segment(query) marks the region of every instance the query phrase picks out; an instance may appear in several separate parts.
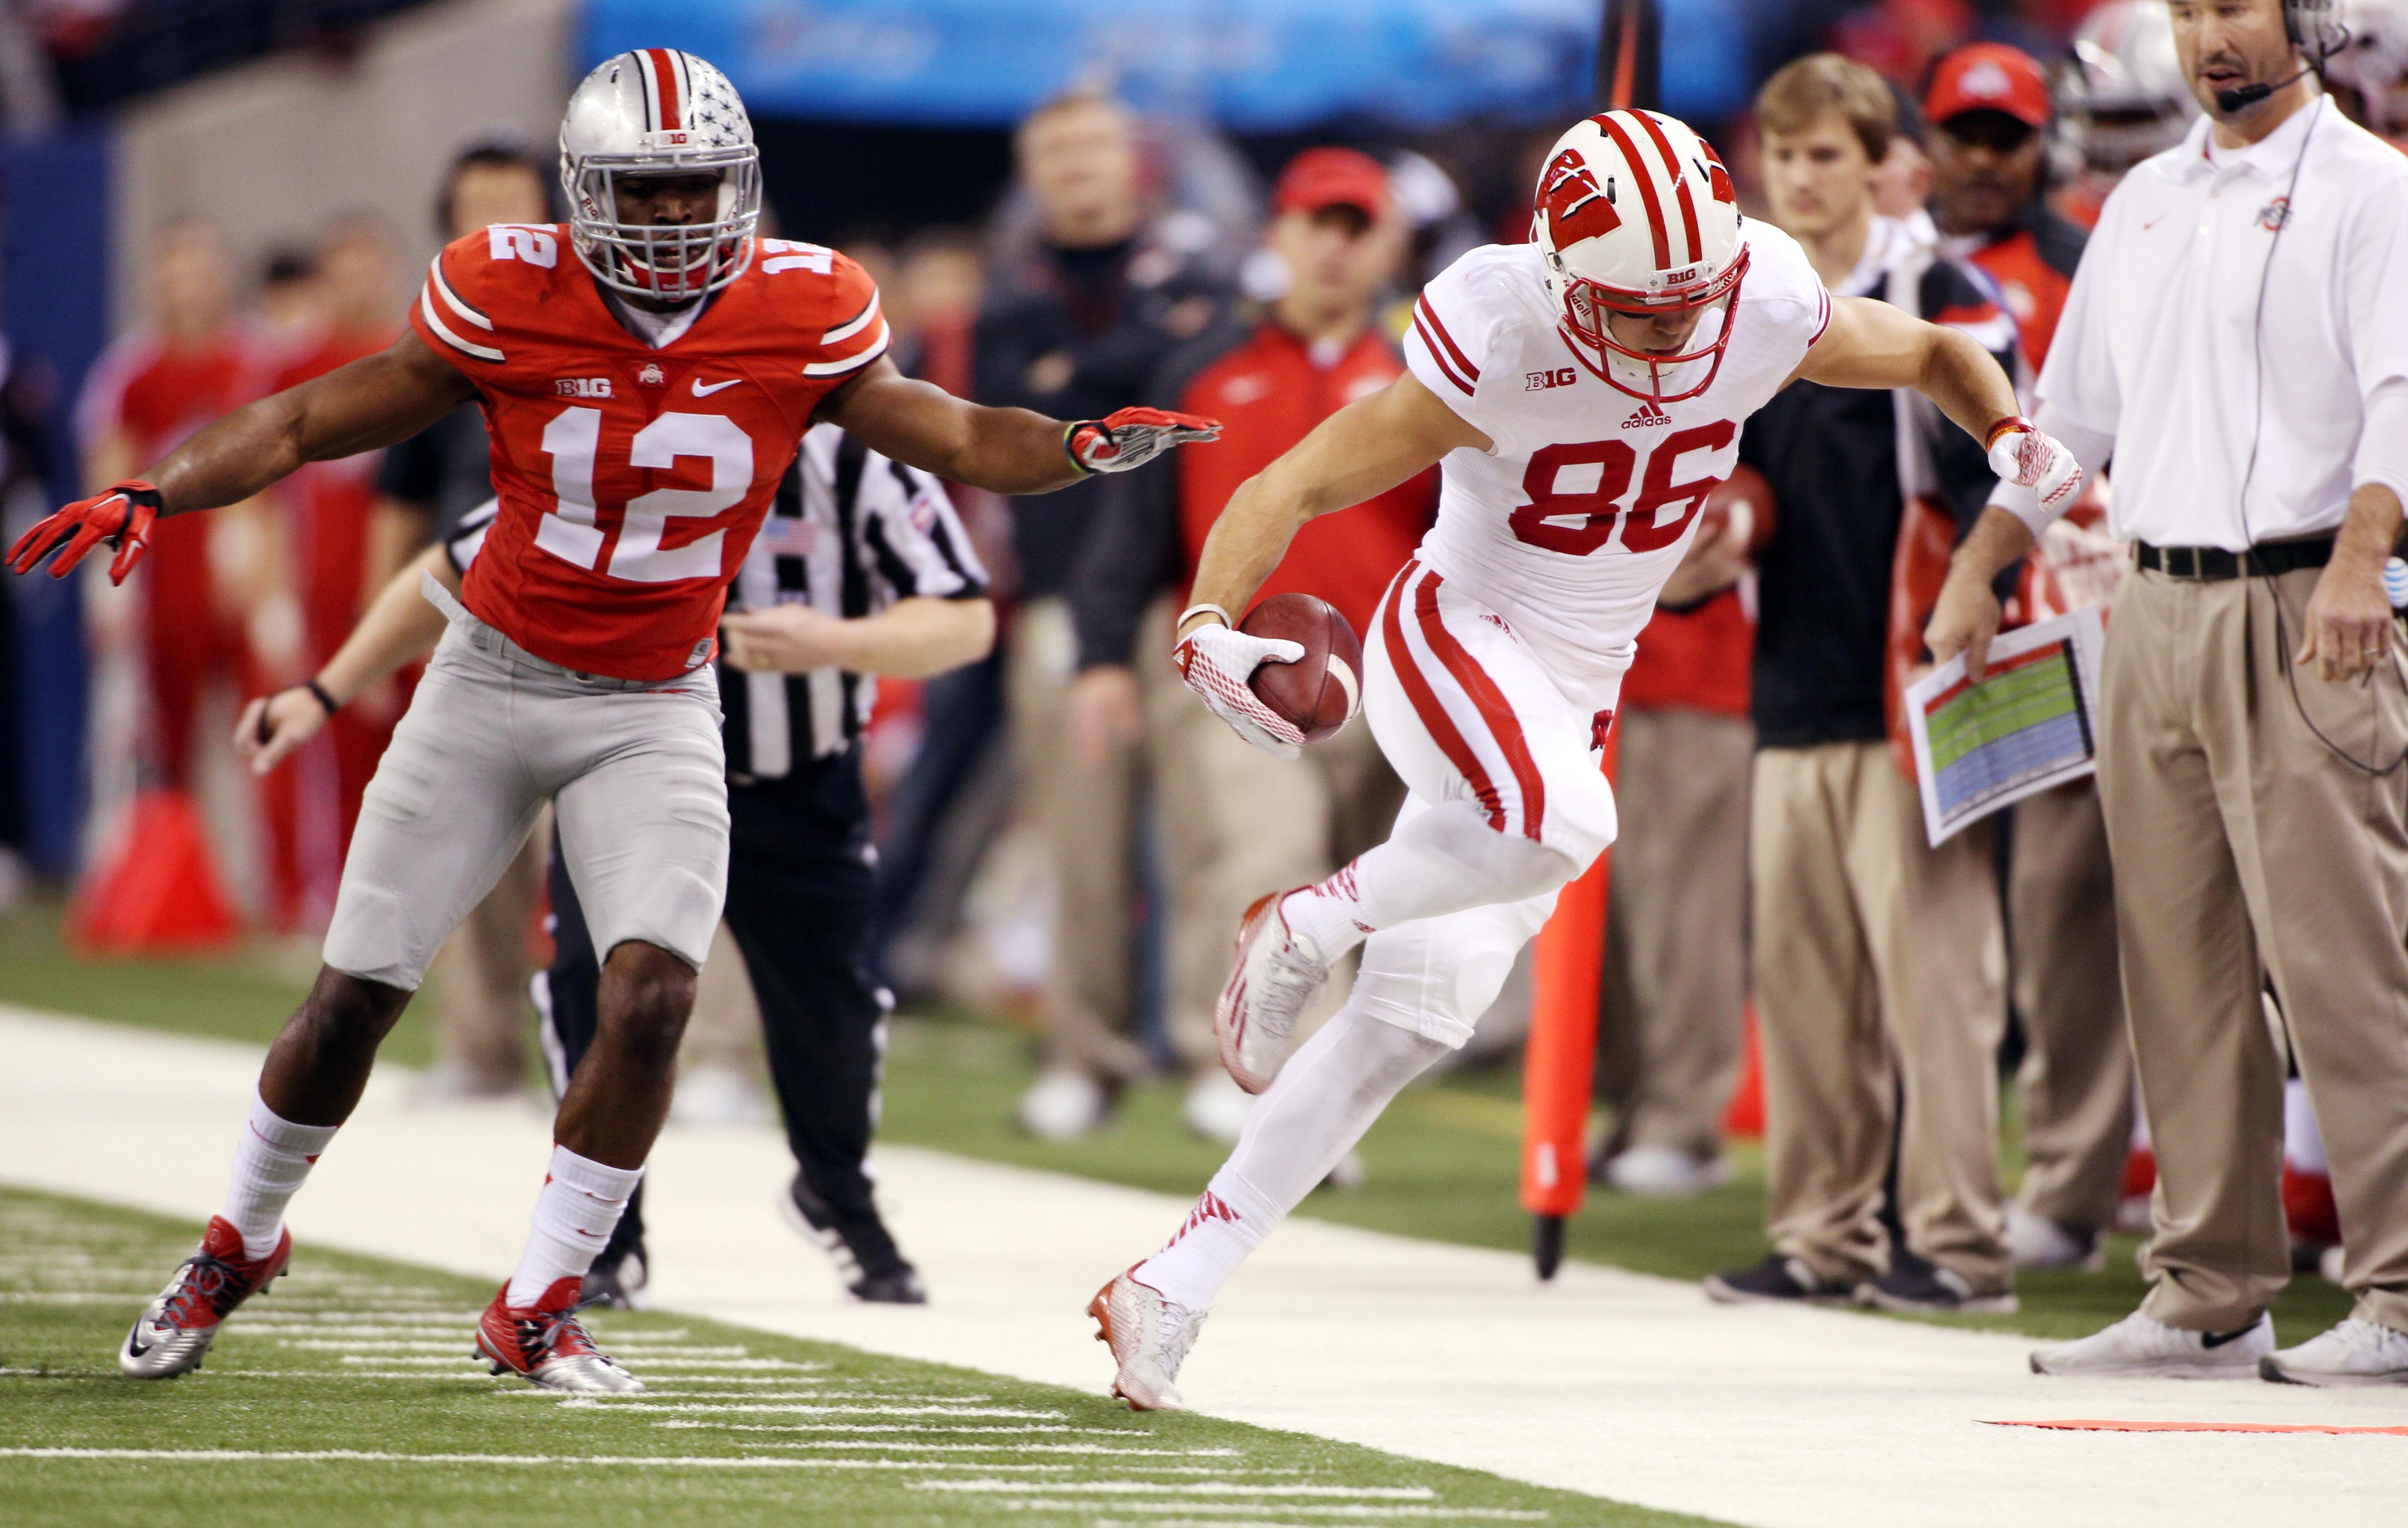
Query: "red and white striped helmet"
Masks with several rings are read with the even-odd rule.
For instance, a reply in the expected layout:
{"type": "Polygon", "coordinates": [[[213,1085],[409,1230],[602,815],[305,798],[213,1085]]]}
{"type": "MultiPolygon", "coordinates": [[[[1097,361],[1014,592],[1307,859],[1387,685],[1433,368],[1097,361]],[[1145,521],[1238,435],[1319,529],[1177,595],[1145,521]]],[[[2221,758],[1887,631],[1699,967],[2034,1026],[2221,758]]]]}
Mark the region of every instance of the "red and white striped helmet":
{"type": "Polygon", "coordinates": [[[1605,360],[1602,375],[1620,390],[1659,404],[1695,396],[1711,385],[1729,339],[1728,311],[1700,317],[1698,334],[1711,336],[1677,353],[1657,354],[1624,347],[1612,335],[1608,312],[1655,316],[1735,300],[1748,260],[1734,188],[1712,146],[1683,122],[1658,113],[1618,108],[1578,121],[1557,140],[1538,183],[1532,237],[1544,255],[1547,284],[1569,336],[1605,360]],[[1697,362],[1710,362],[1702,377],[1679,392],[1666,393],[1667,373],[1697,362]]]}
{"type": "Polygon", "coordinates": [[[676,49],[644,49],[615,55],[594,69],[572,93],[560,133],[561,179],[569,203],[572,243],[582,264],[607,287],[633,295],[682,301],[718,289],[736,279],[751,263],[760,205],[759,162],[748,114],[728,79],[710,63],[676,49]],[[614,188],[622,178],[716,173],[720,181],[715,221],[681,226],[633,224],[620,221],[614,188]]]}

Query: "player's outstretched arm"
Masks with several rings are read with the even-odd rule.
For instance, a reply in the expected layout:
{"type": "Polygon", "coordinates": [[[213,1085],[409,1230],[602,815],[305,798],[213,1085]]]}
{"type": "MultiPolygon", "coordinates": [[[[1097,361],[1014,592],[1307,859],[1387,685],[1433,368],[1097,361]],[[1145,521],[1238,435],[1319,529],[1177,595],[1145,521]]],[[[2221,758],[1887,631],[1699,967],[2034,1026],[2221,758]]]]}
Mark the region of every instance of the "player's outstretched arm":
{"type": "Polygon", "coordinates": [[[146,548],[149,528],[157,517],[218,507],[251,497],[306,464],[395,445],[476,395],[467,378],[407,332],[392,348],[232,412],[192,437],[154,466],[148,479],[131,479],[65,507],[39,522],[9,550],[8,566],[25,573],[55,551],[51,574],[61,578],[97,544],[118,548],[110,577],[121,583],[146,548]]]}
{"type": "Polygon", "coordinates": [[[1264,662],[1294,662],[1304,654],[1297,643],[1254,637],[1232,625],[1282,559],[1297,531],[1311,519],[1369,500],[1426,469],[1456,448],[1490,449],[1491,442],[1406,372],[1383,388],[1328,417],[1293,449],[1240,487],[1213,525],[1198,560],[1191,607],[1180,622],[1173,657],[1186,685],[1243,738],[1279,756],[1296,758],[1304,741],[1302,733],[1252,693],[1250,677],[1264,662]]]}
{"type": "Polygon", "coordinates": [[[1039,494],[1097,473],[1128,470],[1182,443],[1213,439],[1218,422],[1151,408],[1124,409],[1101,421],[1061,421],[1025,408],[983,407],[962,401],[934,385],[907,378],[884,356],[823,399],[813,418],[838,424],[881,453],[948,479],[1010,495],[1039,494]]]}
{"type": "Polygon", "coordinates": [[[443,634],[447,618],[422,594],[422,576],[430,573],[456,595],[462,580],[439,544],[419,554],[384,585],[344,644],[311,680],[251,700],[237,721],[233,743],[254,775],[265,775],[324,726],[336,710],[405,664],[432,650],[443,634]]]}

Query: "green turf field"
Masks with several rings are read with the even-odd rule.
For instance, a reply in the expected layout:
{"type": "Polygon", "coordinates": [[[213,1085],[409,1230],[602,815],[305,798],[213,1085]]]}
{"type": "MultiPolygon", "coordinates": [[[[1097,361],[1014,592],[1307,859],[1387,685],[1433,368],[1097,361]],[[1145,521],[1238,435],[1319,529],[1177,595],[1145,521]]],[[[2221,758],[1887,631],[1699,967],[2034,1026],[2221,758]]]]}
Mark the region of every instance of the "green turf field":
{"type": "Polygon", "coordinates": [[[190,1243],[190,1225],[52,1196],[0,1189],[0,1521],[12,1524],[242,1523],[248,1528],[494,1523],[595,1528],[640,1523],[910,1525],[1010,1523],[1031,1528],[1325,1528],[1331,1523],[1536,1524],[1574,1528],[1702,1522],[1310,1437],[1188,1415],[1138,1416],[1108,1399],[666,1314],[600,1313],[591,1323],[601,1342],[652,1385],[645,1396],[605,1400],[557,1398],[487,1374],[466,1355],[488,1286],[398,1264],[316,1250],[233,1320],[199,1374],[163,1383],[125,1380],[115,1372],[113,1345],[190,1243]]]}
{"type": "MultiPolygon", "coordinates": [[[[1012,1105],[1034,1073],[1031,1049],[1022,1036],[987,1023],[906,1016],[896,1022],[884,1092],[883,1137],[1186,1195],[1201,1186],[1226,1153],[1182,1126],[1176,1086],[1131,1089],[1111,1125],[1085,1141],[1057,1146],[1026,1137],[1010,1124],[1012,1105]]],[[[1374,1128],[1362,1147],[1370,1178],[1358,1192],[1315,1193],[1299,1213],[1369,1228],[1516,1250],[1527,1248],[1530,1221],[1515,1202],[1520,1123],[1518,1072],[1468,1073],[1406,1092],[1374,1128]]],[[[0,1002],[265,1043],[304,992],[298,974],[251,954],[207,960],[85,963],[57,947],[54,906],[36,904],[0,920],[0,1002]]],[[[1761,1155],[1743,1142],[1733,1148],[1734,1182],[1696,1200],[1669,1204],[1594,1191],[1568,1229],[1570,1256],[1688,1279],[1763,1256],[1761,1155]]],[[[2111,1239],[2104,1273],[2028,1272],[2018,1280],[2024,1310],[2011,1317],[1914,1318],[2053,1337],[2082,1335],[2128,1313],[2143,1294],[2131,1237],[2111,1239]]],[[[2349,1301],[2339,1288],[2311,1275],[2297,1279],[2273,1309],[2286,1341],[2321,1330],[2347,1315],[2349,1301]]],[[[403,1064],[423,1060],[430,1047],[423,1000],[403,1019],[385,1053],[403,1064]]]]}

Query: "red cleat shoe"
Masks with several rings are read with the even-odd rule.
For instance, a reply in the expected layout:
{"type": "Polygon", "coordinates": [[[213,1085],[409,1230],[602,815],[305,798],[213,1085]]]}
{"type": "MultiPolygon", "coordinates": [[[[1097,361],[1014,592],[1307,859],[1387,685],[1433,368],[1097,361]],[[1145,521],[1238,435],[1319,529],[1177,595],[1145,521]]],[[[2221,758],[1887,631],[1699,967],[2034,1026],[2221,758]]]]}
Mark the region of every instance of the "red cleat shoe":
{"type": "Polygon", "coordinates": [[[598,1349],[579,1321],[582,1279],[572,1277],[555,1281],[533,1307],[509,1307],[506,1285],[480,1319],[475,1356],[487,1361],[495,1376],[513,1372],[538,1386],[565,1392],[640,1394],[645,1386],[598,1349]]]}
{"type": "Polygon", "coordinates": [[[246,1299],[285,1272],[293,1246],[289,1231],[281,1232],[277,1247],[263,1259],[247,1259],[239,1232],[221,1216],[210,1219],[199,1249],[182,1264],[167,1286],[136,1321],[118,1357],[122,1374],[138,1378],[172,1378],[199,1368],[225,1317],[246,1299]]]}

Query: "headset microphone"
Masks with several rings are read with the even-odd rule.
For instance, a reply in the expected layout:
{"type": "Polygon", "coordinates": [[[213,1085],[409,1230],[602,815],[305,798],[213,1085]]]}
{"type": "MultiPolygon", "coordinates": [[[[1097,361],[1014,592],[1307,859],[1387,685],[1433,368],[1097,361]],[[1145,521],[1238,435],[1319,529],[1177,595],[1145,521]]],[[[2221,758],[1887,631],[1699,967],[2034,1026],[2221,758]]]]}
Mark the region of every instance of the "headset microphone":
{"type": "Polygon", "coordinates": [[[2273,83],[2258,82],[2237,88],[2216,91],[2215,100],[2218,110],[2229,117],[2268,99],[2279,90],[2284,89],[2315,72],[2313,66],[2302,68],[2287,79],[2273,83]]]}

